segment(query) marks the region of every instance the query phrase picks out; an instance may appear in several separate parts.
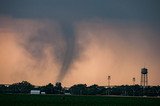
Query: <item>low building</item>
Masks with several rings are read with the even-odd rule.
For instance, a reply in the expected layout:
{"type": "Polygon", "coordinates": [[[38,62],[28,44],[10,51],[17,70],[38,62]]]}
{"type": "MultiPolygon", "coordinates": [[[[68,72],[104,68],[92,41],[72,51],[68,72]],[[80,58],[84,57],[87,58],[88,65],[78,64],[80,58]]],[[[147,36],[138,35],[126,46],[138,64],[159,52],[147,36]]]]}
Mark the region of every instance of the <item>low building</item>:
{"type": "Polygon", "coordinates": [[[64,93],[64,95],[71,95],[71,93],[64,93]]]}
{"type": "Polygon", "coordinates": [[[41,92],[41,94],[47,94],[45,92],[41,92]]]}
{"type": "Polygon", "coordinates": [[[30,94],[41,94],[40,90],[32,90],[31,89],[30,94]]]}

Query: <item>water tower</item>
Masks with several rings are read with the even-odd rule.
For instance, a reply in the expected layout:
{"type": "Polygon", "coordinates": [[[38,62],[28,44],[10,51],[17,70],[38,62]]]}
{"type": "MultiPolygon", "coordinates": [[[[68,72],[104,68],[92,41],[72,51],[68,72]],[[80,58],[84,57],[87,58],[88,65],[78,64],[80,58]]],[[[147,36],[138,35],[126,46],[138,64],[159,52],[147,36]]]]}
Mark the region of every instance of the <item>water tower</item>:
{"type": "Polygon", "coordinates": [[[148,86],[148,69],[146,68],[142,68],[141,71],[141,86],[145,87],[148,86]]]}

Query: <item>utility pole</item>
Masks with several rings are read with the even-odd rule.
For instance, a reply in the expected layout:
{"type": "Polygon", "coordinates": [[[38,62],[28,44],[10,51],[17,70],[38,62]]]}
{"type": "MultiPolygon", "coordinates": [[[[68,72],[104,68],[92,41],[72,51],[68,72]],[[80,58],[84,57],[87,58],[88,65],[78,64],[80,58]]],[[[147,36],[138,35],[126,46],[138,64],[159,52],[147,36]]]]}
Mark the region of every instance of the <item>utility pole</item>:
{"type": "Polygon", "coordinates": [[[110,84],[111,76],[108,76],[107,78],[108,82],[107,93],[107,95],[110,95],[110,84]]]}

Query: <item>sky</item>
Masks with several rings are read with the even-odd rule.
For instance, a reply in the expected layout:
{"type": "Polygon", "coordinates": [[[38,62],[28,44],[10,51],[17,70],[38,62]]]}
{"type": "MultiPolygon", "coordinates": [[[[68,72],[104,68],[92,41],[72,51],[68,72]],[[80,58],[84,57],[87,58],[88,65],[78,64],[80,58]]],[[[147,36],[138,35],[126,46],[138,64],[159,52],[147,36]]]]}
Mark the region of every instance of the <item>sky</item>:
{"type": "Polygon", "coordinates": [[[50,83],[55,83],[58,81],[62,82],[62,86],[70,86],[74,84],[80,83],[89,85],[96,84],[103,86],[107,86],[107,76],[111,76],[111,85],[133,84],[132,79],[134,76],[136,80],[135,83],[140,85],[140,80],[141,68],[145,67],[148,68],[149,85],[160,85],[160,55],[160,5],[160,0],[0,0],[0,83],[5,84],[9,84],[25,80],[35,85],[44,85],[50,83]]]}

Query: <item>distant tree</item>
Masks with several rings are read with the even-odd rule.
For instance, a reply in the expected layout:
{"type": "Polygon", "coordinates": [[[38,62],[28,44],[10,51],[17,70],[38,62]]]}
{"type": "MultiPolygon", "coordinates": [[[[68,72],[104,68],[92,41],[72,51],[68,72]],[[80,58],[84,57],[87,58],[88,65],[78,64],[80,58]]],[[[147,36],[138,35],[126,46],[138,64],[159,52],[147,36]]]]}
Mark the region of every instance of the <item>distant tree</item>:
{"type": "Polygon", "coordinates": [[[47,94],[54,94],[54,85],[50,83],[48,85],[40,87],[40,90],[46,93],[47,94]]]}
{"type": "Polygon", "coordinates": [[[33,90],[34,86],[33,85],[26,81],[23,81],[19,83],[15,83],[9,86],[9,92],[12,93],[29,93],[32,88],[33,90]]]}
{"type": "MultiPolygon", "coordinates": [[[[69,88],[63,88],[61,83],[59,82],[56,83],[54,87],[54,85],[50,83],[45,86],[40,86],[35,88],[35,86],[26,81],[22,81],[22,82],[12,84],[8,86],[1,84],[0,85],[0,94],[7,93],[24,93],[22,94],[28,93],[33,89],[38,89],[46,93],[47,94],[64,94],[64,92],[70,93],[76,95],[105,95],[108,89],[109,88],[102,87],[104,86],[99,86],[95,84],[88,87],[87,86],[86,84],[77,84],[72,86],[68,89],[69,88]]],[[[109,94],[111,95],[115,95],[132,96],[160,96],[160,86],[151,86],[143,87],[139,85],[120,85],[122,86],[118,86],[110,87],[109,90],[109,94]]]]}
{"type": "Polygon", "coordinates": [[[79,84],[75,85],[74,84],[71,88],[70,86],[69,92],[70,90],[71,94],[80,95],[86,95],[87,93],[87,85],[85,84],[79,84]]]}
{"type": "Polygon", "coordinates": [[[157,93],[154,95],[159,96],[160,96],[160,86],[154,86],[152,88],[154,91],[155,92],[157,93]]]}
{"type": "Polygon", "coordinates": [[[101,95],[106,95],[106,88],[103,86],[98,86],[98,94],[101,95]]]}
{"type": "Polygon", "coordinates": [[[98,87],[99,86],[95,84],[93,85],[92,85],[88,87],[87,88],[87,94],[90,95],[94,95],[98,94],[99,90],[98,87]]]}
{"type": "Polygon", "coordinates": [[[4,85],[0,85],[0,94],[7,93],[8,88],[4,85]]]}
{"type": "Polygon", "coordinates": [[[123,92],[122,87],[118,86],[114,86],[116,87],[112,87],[110,91],[111,91],[110,94],[111,95],[122,95],[122,90],[123,92]]]}
{"type": "Polygon", "coordinates": [[[57,82],[55,85],[54,90],[56,95],[57,94],[63,94],[63,90],[61,82],[57,82]]]}

